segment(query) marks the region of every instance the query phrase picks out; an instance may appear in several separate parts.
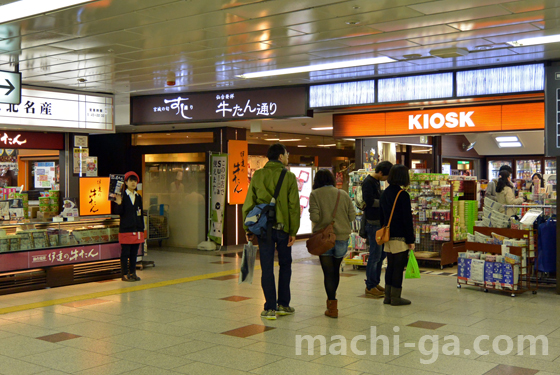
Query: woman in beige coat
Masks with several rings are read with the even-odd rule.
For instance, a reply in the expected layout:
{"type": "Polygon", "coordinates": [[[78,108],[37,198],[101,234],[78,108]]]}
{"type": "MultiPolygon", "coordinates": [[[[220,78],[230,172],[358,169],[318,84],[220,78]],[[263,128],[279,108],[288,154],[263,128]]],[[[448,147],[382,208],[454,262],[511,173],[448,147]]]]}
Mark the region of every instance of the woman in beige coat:
{"type": "Polygon", "coordinates": [[[355,217],[355,212],[353,204],[349,196],[345,191],[338,189],[334,186],[335,182],[333,174],[328,169],[320,169],[315,176],[313,186],[313,190],[310,195],[310,206],[309,211],[311,220],[313,225],[313,232],[317,232],[328,226],[333,220],[333,212],[335,212],[334,225],[333,227],[336,238],[335,246],[319,257],[324,276],[324,284],[328,299],[325,315],[334,318],[338,317],[336,294],[340,278],[339,271],[341,263],[348,249],[348,240],[352,229],[351,224],[355,217]],[[338,207],[336,204],[338,198],[338,207]]]}
{"type": "MultiPolygon", "coordinates": [[[[525,200],[522,198],[515,198],[515,194],[513,189],[513,185],[511,181],[511,175],[508,171],[504,170],[500,172],[498,182],[496,188],[496,195],[498,203],[505,205],[520,205],[525,200]]],[[[506,208],[505,213],[508,217],[512,216],[516,214],[518,210],[515,208],[506,208]]]]}

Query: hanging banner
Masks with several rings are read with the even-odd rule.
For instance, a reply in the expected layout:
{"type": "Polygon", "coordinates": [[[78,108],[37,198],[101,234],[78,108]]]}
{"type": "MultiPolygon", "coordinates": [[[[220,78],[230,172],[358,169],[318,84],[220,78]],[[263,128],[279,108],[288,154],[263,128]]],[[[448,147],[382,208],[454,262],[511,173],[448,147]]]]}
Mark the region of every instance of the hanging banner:
{"type": "Polygon", "coordinates": [[[208,237],[213,241],[220,245],[222,244],[224,214],[226,189],[227,171],[227,163],[228,157],[224,154],[217,154],[210,157],[210,192],[211,196],[210,219],[210,224],[208,237]]]}
{"type": "Polygon", "coordinates": [[[230,205],[240,204],[244,203],[248,188],[248,175],[247,171],[248,165],[248,141],[229,140],[228,145],[229,156],[228,165],[228,182],[229,188],[228,200],[230,205]]]}

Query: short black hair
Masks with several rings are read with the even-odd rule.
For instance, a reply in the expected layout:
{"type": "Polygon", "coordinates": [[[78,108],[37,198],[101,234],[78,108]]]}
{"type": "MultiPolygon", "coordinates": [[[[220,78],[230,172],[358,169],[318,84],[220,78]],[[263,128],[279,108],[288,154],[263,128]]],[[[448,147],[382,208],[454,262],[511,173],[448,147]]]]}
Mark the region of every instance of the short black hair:
{"type": "Polygon", "coordinates": [[[286,153],[286,149],[284,145],[279,143],[277,143],[270,146],[267,152],[267,158],[270,160],[278,160],[280,155],[284,155],[286,153]]]}
{"type": "Polygon", "coordinates": [[[134,175],[130,175],[126,181],[132,181],[130,180],[137,182],[138,182],[138,178],[134,175]]]}
{"type": "Polygon", "coordinates": [[[390,170],[387,181],[391,184],[402,186],[408,186],[410,183],[409,169],[405,165],[399,164],[394,164],[390,170]]]}
{"type": "Polygon", "coordinates": [[[499,172],[506,170],[507,171],[511,174],[513,174],[513,170],[511,166],[507,165],[503,165],[499,168],[499,172]]]}
{"type": "Polygon", "coordinates": [[[381,161],[375,168],[375,172],[377,173],[382,172],[380,173],[384,176],[388,176],[391,169],[393,165],[391,162],[387,161],[381,161]]]}
{"type": "Polygon", "coordinates": [[[313,184],[313,190],[326,186],[330,185],[334,186],[335,184],[335,180],[333,175],[329,170],[325,169],[321,169],[316,172],[313,184]]]}

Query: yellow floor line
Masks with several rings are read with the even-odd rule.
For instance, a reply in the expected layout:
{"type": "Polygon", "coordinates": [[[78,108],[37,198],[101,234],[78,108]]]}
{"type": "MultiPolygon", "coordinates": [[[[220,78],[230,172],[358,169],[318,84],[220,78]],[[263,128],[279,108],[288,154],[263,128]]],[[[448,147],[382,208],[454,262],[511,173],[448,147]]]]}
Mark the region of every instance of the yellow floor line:
{"type": "MultiPolygon", "coordinates": [[[[79,301],[127,293],[150,289],[190,282],[235,274],[239,273],[240,269],[235,269],[231,270],[213,273],[200,275],[177,279],[158,282],[149,284],[145,284],[124,288],[98,292],[75,296],[27,304],[2,308],[0,310],[0,315],[16,312],[62,304],[79,301]]],[[[260,266],[255,265],[255,270],[261,270],[260,266]]],[[[275,262],[275,267],[279,265],[275,262]]]]}

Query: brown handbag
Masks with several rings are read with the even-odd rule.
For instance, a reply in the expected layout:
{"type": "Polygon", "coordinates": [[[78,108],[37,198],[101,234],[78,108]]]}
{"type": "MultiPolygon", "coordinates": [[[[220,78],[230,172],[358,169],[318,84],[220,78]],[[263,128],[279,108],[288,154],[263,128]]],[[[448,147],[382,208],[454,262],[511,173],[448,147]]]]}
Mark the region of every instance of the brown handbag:
{"type": "Polygon", "coordinates": [[[332,216],[333,221],[323,229],[313,234],[306,242],[306,246],[310,254],[319,256],[323,254],[334,247],[336,240],[336,236],[334,232],[334,222],[340,197],[340,189],[337,195],[337,199],[334,210],[332,216]]]}
{"type": "Polygon", "coordinates": [[[378,245],[381,245],[389,241],[390,237],[390,226],[396,203],[400,194],[403,190],[400,190],[396,197],[394,202],[389,220],[387,225],[376,231],[376,235],[375,238],[378,245]]]}

